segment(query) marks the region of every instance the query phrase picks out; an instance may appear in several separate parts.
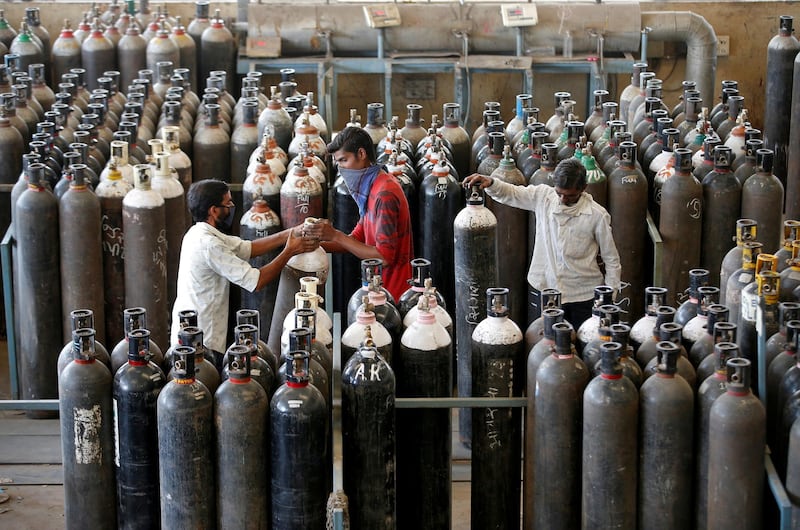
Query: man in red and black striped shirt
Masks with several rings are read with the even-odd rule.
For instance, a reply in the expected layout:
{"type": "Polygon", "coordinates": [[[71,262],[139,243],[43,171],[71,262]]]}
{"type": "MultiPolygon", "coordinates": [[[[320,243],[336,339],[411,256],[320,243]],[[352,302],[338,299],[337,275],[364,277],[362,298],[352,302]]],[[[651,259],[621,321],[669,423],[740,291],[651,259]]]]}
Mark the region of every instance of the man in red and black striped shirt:
{"type": "Polygon", "coordinates": [[[346,235],[326,223],[321,238],[323,247],[329,252],[349,252],[361,259],[378,258],[383,260],[382,284],[397,300],[408,287],[407,281],[411,276],[410,261],[413,257],[412,230],[408,203],[399,182],[381,166],[377,165],[374,145],[368,133],[361,128],[347,127],[337,135],[327,148],[359,209],[360,219],[351,234],[346,235]]]}

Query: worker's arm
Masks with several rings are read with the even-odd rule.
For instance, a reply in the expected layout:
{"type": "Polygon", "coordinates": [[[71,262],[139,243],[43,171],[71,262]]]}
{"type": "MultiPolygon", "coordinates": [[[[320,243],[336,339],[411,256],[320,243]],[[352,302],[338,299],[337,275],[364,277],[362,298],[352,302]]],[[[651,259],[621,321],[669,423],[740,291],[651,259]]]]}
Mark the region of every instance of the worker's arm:
{"type": "Polygon", "coordinates": [[[334,233],[329,240],[321,242],[321,246],[328,252],[348,252],[360,259],[377,258],[382,260],[384,259],[376,247],[368,245],[338,230],[334,229],[334,233]]]}

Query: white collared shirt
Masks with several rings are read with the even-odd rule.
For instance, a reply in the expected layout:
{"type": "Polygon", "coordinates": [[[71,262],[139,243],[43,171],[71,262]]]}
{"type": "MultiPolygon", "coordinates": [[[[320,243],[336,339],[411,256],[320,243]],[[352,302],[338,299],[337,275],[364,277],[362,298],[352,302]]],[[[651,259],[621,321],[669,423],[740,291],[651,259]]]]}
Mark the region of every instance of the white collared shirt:
{"type": "Polygon", "coordinates": [[[224,353],[226,348],[229,296],[231,282],[251,292],[255,290],[259,279],[259,270],[251,266],[247,261],[251,255],[251,241],[224,234],[206,222],[200,222],[193,225],[184,236],[182,244],[177,282],[177,294],[172,313],[171,344],[177,346],[179,326],[178,311],[193,309],[198,312],[198,327],[204,331],[204,342],[207,347],[218,352],[224,353]]]}
{"type": "Polygon", "coordinates": [[[537,220],[535,246],[527,278],[530,285],[539,290],[550,288],[558,289],[562,295],[562,303],[580,302],[592,299],[594,288],[599,285],[606,285],[619,290],[621,272],[620,259],[613,239],[609,213],[584,191],[576,204],[569,206],[562,205],[555,189],[547,185],[518,186],[506,183],[494,178],[491,186],[486,189],[488,195],[500,203],[535,212],[537,220]],[[605,265],[605,279],[602,274],[596,260],[599,252],[605,265]]]}

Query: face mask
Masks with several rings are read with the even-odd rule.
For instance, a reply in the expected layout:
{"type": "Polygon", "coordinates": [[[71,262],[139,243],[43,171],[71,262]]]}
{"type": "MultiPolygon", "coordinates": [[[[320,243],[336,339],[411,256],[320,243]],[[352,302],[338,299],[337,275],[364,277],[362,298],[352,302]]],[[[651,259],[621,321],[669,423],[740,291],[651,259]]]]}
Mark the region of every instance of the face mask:
{"type": "Polygon", "coordinates": [[[227,214],[225,217],[218,220],[217,227],[221,231],[226,234],[232,234],[232,224],[235,212],[235,205],[227,209],[227,214]]]}

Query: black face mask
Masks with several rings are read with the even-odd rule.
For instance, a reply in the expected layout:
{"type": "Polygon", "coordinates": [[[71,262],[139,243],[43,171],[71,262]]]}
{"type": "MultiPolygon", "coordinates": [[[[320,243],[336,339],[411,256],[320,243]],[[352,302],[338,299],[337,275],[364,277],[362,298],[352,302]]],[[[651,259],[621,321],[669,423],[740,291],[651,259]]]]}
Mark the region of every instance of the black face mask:
{"type": "Polygon", "coordinates": [[[232,233],[232,226],[233,220],[235,213],[235,204],[234,206],[227,208],[227,214],[224,218],[218,219],[217,224],[217,228],[222,232],[229,235],[232,233]]]}

